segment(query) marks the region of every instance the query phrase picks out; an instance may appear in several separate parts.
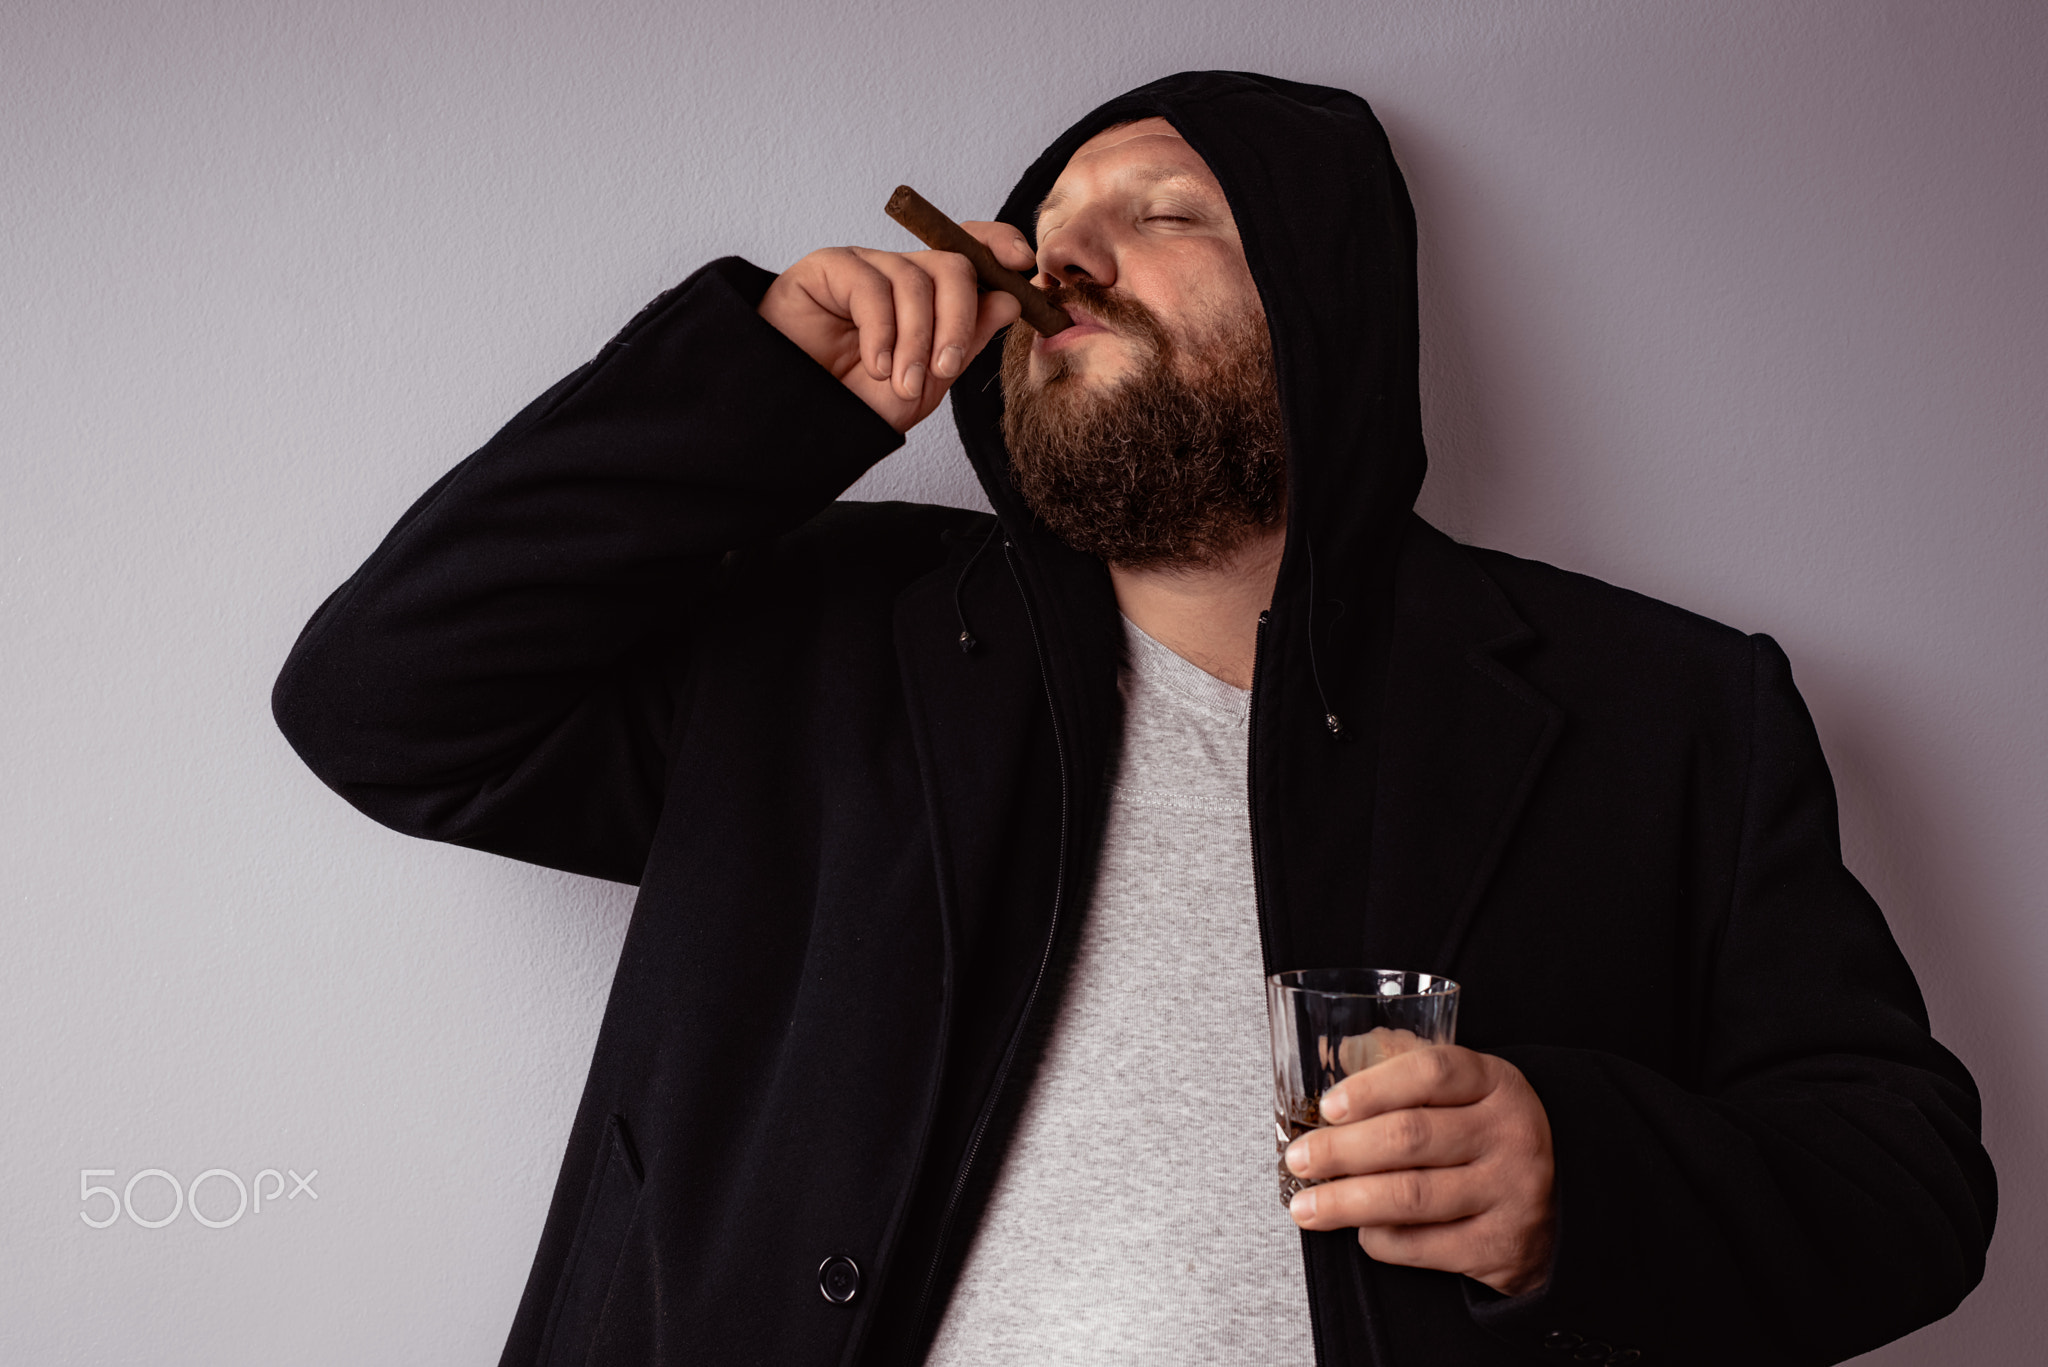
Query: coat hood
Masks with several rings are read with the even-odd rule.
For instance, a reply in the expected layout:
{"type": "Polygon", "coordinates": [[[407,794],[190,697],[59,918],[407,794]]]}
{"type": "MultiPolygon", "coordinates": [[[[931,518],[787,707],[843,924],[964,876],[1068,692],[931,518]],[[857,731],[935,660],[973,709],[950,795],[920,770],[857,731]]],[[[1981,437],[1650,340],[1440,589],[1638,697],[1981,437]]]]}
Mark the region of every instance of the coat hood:
{"type": "MultiPolygon", "coordinates": [[[[1058,137],[1024,173],[997,216],[1035,238],[1035,209],[1080,144],[1110,125],[1154,115],[1167,118],[1210,167],[1227,195],[1268,320],[1287,440],[1288,540],[1275,605],[1308,596],[1313,572],[1317,597],[1379,576],[1426,473],[1419,407],[1415,227],[1411,204],[1385,134],[1365,101],[1342,90],[1240,72],[1185,72],[1139,87],[1096,108],[1058,137]]],[[[1000,346],[990,346],[952,389],[956,422],[979,479],[1013,541],[1036,552],[1053,537],[1027,510],[1014,484],[1001,434],[1000,346]]]]}

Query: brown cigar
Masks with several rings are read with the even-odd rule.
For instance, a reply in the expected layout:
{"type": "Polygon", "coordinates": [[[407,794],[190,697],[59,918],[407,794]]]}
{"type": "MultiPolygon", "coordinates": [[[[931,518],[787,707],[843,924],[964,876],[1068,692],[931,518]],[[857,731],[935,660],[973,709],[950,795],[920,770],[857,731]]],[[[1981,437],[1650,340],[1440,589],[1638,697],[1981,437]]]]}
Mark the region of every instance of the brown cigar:
{"type": "Polygon", "coordinates": [[[906,185],[898,185],[886,204],[886,212],[932,249],[961,253],[972,262],[983,286],[1004,291],[1020,301],[1023,320],[1047,338],[1072,325],[1072,319],[1024,276],[1000,264],[988,247],[906,185]]]}

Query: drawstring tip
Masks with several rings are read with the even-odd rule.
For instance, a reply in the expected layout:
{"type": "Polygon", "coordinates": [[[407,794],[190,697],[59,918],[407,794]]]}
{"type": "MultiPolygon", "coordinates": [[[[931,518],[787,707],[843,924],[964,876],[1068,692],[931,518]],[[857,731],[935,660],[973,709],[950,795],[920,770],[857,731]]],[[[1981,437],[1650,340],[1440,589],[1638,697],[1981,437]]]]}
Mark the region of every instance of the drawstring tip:
{"type": "Polygon", "coordinates": [[[1340,738],[1344,735],[1344,728],[1340,719],[1333,713],[1326,713],[1325,718],[1326,727],[1333,736],[1340,738]]]}
{"type": "Polygon", "coordinates": [[[963,654],[972,653],[978,643],[969,631],[963,629],[958,638],[958,643],[963,654]]]}

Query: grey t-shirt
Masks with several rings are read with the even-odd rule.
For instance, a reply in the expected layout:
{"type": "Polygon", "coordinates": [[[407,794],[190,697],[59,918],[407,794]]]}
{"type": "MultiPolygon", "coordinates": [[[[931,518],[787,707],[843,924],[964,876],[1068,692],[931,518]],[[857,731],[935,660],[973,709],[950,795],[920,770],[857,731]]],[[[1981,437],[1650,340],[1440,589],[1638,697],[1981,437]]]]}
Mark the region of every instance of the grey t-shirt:
{"type": "Polygon", "coordinates": [[[1298,1234],[1279,1199],[1261,952],[1252,881],[1247,799],[1249,696],[1184,660],[1125,620],[1124,722],[1100,866],[1062,1006],[988,1207],[927,1361],[935,1367],[1146,1367],[1310,1364],[1314,1356],[1298,1234]]]}

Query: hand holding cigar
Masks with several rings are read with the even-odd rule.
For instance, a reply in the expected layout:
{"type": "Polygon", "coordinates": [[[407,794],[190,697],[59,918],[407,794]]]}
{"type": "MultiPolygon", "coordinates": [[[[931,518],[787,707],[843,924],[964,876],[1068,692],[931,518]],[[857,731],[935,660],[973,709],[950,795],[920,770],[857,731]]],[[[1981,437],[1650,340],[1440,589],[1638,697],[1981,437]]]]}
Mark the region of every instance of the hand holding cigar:
{"type": "Polygon", "coordinates": [[[1000,264],[986,245],[965,230],[907,185],[898,185],[888,201],[884,211],[932,249],[956,252],[967,257],[984,287],[1004,291],[1019,300],[1023,320],[1047,338],[1072,325],[1072,319],[1020,273],[1000,264]]]}
{"type": "Polygon", "coordinates": [[[955,225],[934,210],[917,218],[924,232],[952,231],[944,248],[893,251],[853,246],[827,248],[808,254],[772,282],[756,307],[759,314],[841,382],[900,433],[928,417],[973,358],[1030,303],[1042,331],[1070,325],[1018,271],[1036,269],[1035,257],[1021,230],[994,221],[955,225]],[[993,277],[993,289],[980,282],[993,277]]]}

